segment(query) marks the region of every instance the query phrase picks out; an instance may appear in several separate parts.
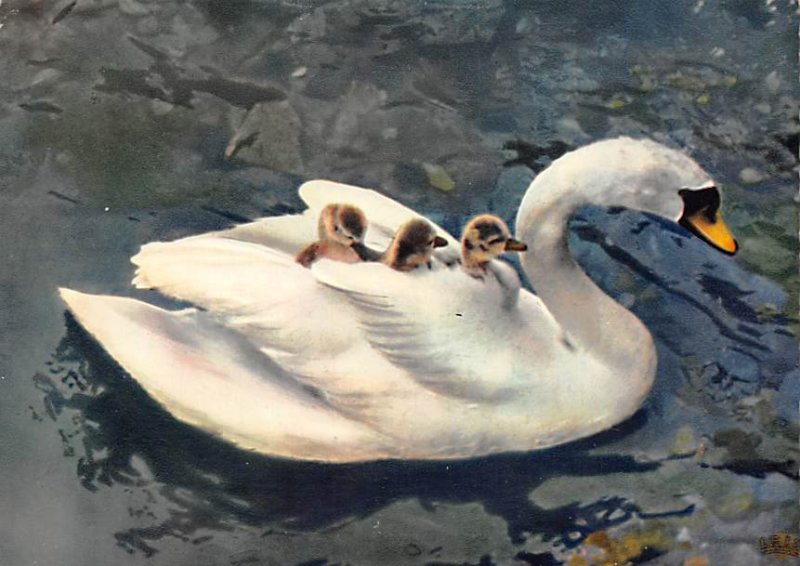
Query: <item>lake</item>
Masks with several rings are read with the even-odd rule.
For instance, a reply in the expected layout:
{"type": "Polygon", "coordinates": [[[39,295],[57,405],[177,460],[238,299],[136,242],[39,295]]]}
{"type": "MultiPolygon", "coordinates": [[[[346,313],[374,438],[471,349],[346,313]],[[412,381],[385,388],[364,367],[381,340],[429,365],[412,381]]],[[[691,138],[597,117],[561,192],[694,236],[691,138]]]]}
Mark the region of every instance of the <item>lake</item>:
{"type": "Polygon", "coordinates": [[[797,188],[798,157],[797,5],[784,0],[673,1],[395,0],[75,1],[3,0],[0,4],[0,292],[0,515],[0,563],[5,565],[96,564],[240,565],[261,564],[534,564],[774,564],[770,535],[796,532],[798,451],[797,188]],[[605,291],[636,313],[653,333],[660,357],[656,386],[641,411],[609,432],[553,449],[442,463],[397,461],[334,466],[281,460],[245,452],[174,419],[147,395],[68,314],[56,291],[59,286],[168,304],[152,292],[131,289],[131,258],[145,242],[173,239],[304,208],[295,191],[304,180],[321,177],[376,188],[427,215],[457,236],[469,215],[489,210],[512,222],[521,197],[534,176],[562,153],[599,139],[623,135],[651,138],[689,153],[715,177],[724,194],[723,212],[742,249],[734,258],[720,254],[676,226],[633,211],[585,209],[572,221],[571,247],[582,266],[605,291]]]}

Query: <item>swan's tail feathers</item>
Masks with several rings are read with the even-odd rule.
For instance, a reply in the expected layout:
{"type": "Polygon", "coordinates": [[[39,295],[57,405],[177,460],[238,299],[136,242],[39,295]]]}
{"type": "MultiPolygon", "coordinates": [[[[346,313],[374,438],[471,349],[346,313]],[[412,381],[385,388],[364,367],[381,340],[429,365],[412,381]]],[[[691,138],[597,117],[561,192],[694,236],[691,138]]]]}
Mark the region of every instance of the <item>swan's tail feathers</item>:
{"type": "MultiPolygon", "coordinates": [[[[193,236],[170,242],[155,242],[144,245],[130,261],[138,267],[133,283],[138,288],[162,288],[164,274],[171,273],[175,275],[181,273],[183,279],[206,276],[202,284],[213,286],[230,273],[230,269],[251,267],[256,270],[262,269],[266,266],[285,266],[293,264],[294,254],[283,250],[246,241],[223,237],[224,233],[193,236]]],[[[298,249],[302,248],[316,237],[312,234],[312,240],[304,241],[298,249]]],[[[285,218],[295,219],[298,217],[279,217],[276,221],[285,218]]]]}
{"type": "Polygon", "coordinates": [[[258,220],[215,233],[216,236],[240,241],[249,242],[278,250],[290,255],[294,255],[310,243],[317,240],[318,211],[307,211],[302,214],[297,214],[262,218],[258,220]]]}
{"type": "Polygon", "coordinates": [[[279,251],[293,256],[307,245],[318,239],[317,227],[318,213],[308,210],[301,214],[267,217],[219,231],[185,238],[173,242],[151,243],[142,248],[163,245],[168,245],[200,239],[225,239],[256,244],[279,251]]]}
{"type": "Polygon", "coordinates": [[[131,260],[137,267],[133,285],[138,288],[157,289],[169,296],[194,303],[205,308],[225,308],[227,305],[217,304],[227,296],[228,302],[257,301],[267,300],[270,293],[278,293],[278,288],[287,277],[280,277],[288,272],[298,277],[304,273],[303,268],[297,264],[292,256],[260,245],[213,236],[204,235],[166,243],[153,243],[145,245],[131,260]]]}
{"type": "Polygon", "coordinates": [[[67,289],[60,289],[61,296],[77,319],[124,369],[134,377],[147,393],[178,419],[221,437],[243,448],[281,457],[336,462],[389,458],[383,437],[372,429],[337,412],[326,402],[324,394],[306,387],[239,335],[217,324],[203,313],[190,309],[173,313],[130,298],[86,294],[67,289]]]}

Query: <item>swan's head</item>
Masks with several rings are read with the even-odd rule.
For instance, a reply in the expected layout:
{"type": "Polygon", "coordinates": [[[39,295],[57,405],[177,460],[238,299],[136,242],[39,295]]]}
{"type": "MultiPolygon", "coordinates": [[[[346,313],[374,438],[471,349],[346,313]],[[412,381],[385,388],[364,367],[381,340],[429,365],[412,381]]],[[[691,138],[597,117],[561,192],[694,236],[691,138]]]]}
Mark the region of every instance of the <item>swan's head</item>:
{"type": "Polygon", "coordinates": [[[410,271],[421,265],[425,264],[430,268],[434,248],[446,246],[448,241],[437,235],[432,225],[421,219],[414,219],[402,225],[396,234],[385,256],[385,262],[394,269],[401,271],[410,271]]]}
{"type": "Polygon", "coordinates": [[[468,270],[477,270],[484,271],[489,261],[507,251],[527,251],[527,245],[513,238],[507,224],[499,217],[489,214],[482,214],[469,221],[465,227],[461,240],[462,246],[462,264],[468,270]]]}
{"type": "Polygon", "coordinates": [[[712,186],[697,190],[683,189],[679,191],[683,204],[682,210],[677,222],[690,232],[711,245],[730,255],[735,254],[738,249],[738,245],[723,219],[720,210],[721,199],[719,191],[716,187],[712,186]]]}
{"type": "Polygon", "coordinates": [[[578,206],[589,204],[611,207],[622,207],[649,213],[674,221],[716,248],[728,254],[736,253],[738,246],[720,214],[721,195],[711,177],[692,158],[681,152],[650,140],[619,138],[595,143],[566,154],[557,160],[534,180],[524,198],[517,219],[517,225],[523,238],[538,231],[537,226],[557,217],[562,219],[572,214],[578,206]]]}
{"type": "Polygon", "coordinates": [[[319,239],[334,241],[349,246],[355,243],[363,243],[364,236],[367,228],[367,221],[363,212],[357,207],[347,204],[329,204],[321,211],[318,226],[319,239]]]}

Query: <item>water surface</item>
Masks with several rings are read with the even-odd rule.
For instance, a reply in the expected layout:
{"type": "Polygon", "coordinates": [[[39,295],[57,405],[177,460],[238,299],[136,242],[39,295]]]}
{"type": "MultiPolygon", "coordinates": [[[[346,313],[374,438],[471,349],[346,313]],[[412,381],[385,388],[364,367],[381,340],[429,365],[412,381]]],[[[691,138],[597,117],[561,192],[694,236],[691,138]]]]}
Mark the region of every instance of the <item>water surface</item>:
{"type": "Polygon", "coordinates": [[[55,4],[6,0],[0,6],[0,251],[5,266],[0,277],[0,470],[0,554],[3,564],[545,564],[602,562],[602,556],[655,564],[679,564],[692,556],[729,564],[773,563],[759,552],[758,539],[797,526],[796,180],[797,164],[796,6],[789,2],[572,2],[487,0],[482,2],[198,1],[81,0],[55,4]],[[656,337],[660,362],[656,388],[642,411],[613,431],[558,449],[447,463],[390,462],[341,466],[288,462],[245,453],[174,420],[149,398],[68,315],[54,291],[59,287],[159,300],[130,288],[130,257],[146,241],[166,240],[302,208],[294,191],[303,179],[322,177],[379,187],[457,233],[469,214],[490,209],[510,220],[532,176],[561,153],[591,141],[617,135],[647,136],[687,151],[715,176],[725,193],[724,211],[743,248],[735,259],[720,255],[678,228],[637,213],[588,209],[573,221],[572,247],[584,267],[602,287],[641,317],[656,337]],[[452,192],[425,171],[438,165],[456,184],[452,192]],[[623,556],[623,539],[635,550],[623,556]]]}

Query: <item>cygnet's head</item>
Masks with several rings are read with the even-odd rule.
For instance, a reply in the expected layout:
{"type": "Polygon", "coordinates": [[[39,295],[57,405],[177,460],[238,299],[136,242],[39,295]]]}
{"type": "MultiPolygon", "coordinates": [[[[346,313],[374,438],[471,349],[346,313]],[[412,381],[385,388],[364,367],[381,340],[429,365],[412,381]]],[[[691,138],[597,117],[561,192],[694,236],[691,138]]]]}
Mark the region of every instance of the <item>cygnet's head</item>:
{"type": "Polygon", "coordinates": [[[432,225],[421,219],[415,219],[403,224],[397,232],[391,245],[386,254],[385,261],[392,268],[401,271],[410,271],[423,264],[431,268],[431,261],[434,248],[446,246],[447,240],[437,235],[432,225]]]}
{"type": "Polygon", "coordinates": [[[329,204],[321,211],[318,226],[319,239],[335,241],[348,246],[357,243],[363,243],[364,236],[367,228],[367,221],[363,212],[357,207],[347,204],[329,204]]]}
{"type": "Polygon", "coordinates": [[[527,245],[513,238],[506,223],[498,217],[490,214],[483,214],[474,218],[466,225],[462,237],[462,260],[464,267],[469,270],[478,269],[483,270],[489,261],[507,251],[527,251],[527,245]]]}

